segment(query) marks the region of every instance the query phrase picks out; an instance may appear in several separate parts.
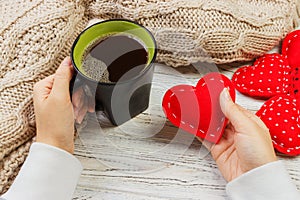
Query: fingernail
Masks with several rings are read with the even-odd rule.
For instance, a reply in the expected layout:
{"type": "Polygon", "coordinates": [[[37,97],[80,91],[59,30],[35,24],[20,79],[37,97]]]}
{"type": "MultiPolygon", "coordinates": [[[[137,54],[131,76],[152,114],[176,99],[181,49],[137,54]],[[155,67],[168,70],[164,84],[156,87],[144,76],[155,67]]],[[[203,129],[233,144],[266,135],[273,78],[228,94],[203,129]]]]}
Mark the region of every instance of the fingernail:
{"type": "Polygon", "coordinates": [[[78,119],[78,123],[81,124],[84,118],[84,116],[79,116],[78,119]]]}
{"type": "Polygon", "coordinates": [[[232,101],[231,96],[230,96],[228,88],[224,88],[222,92],[221,93],[220,98],[221,96],[221,101],[223,102],[228,101],[232,101]]]}
{"type": "Polygon", "coordinates": [[[79,110],[76,106],[73,105],[74,116],[76,120],[77,119],[79,110]]]}
{"type": "Polygon", "coordinates": [[[78,108],[77,110],[75,107],[74,112],[75,119],[77,119],[78,115],[78,108]]]}

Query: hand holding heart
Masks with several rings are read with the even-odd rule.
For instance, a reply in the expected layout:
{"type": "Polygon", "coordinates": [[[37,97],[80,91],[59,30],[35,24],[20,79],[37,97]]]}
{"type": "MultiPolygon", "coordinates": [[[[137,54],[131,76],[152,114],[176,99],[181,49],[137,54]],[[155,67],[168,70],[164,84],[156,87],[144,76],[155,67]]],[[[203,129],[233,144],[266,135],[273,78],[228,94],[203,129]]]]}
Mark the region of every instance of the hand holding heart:
{"type": "Polygon", "coordinates": [[[190,85],[178,85],[169,89],[164,96],[162,104],[165,113],[168,119],[176,126],[184,130],[201,138],[214,143],[218,143],[224,131],[227,121],[220,108],[219,101],[219,95],[224,88],[228,88],[232,99],[235,99],[235,91],[230,79],[219,73],[214,72],[206,75],[200,79],[195,87],[190,85]]]}
{"type": "MultiPolygon", "coordinates": [[[[239,106],[232,101],[226,89],[220,94],[220,103],[222,111],[229,120],[229,123],[225,129],[223,136],[219,142],[219,143],[212,146],[210,148],[211,153],[217,164],[222,174],[227,181],[231,181],[246,172],[270,162],[276,161],[277,159],[272,145],[272,141],[268,130],[264,123],[255,115],[249,111],[239,106]]],[[[206,146],[210,146],[207,142],[203,142],[206,146]]]]}
{"type": "Polygon", "coordinates": [[[195,87],[188,85],[178,85],[168,90],[165,95],[163,101],[163,105],[164,111],[168,119],[176,126],[188,132],[197,136],[210,151],[226,181],[230,181],[250,170],[258,167],[270,162],[276,161],[276,156],[272,145],[272,141],[268,129],[264,124],[257,116],[234,103],[233,100],[235,96],[234,88],[231,83],[225,76],[218,73],[210,73],[201,78],[195,87]]]}

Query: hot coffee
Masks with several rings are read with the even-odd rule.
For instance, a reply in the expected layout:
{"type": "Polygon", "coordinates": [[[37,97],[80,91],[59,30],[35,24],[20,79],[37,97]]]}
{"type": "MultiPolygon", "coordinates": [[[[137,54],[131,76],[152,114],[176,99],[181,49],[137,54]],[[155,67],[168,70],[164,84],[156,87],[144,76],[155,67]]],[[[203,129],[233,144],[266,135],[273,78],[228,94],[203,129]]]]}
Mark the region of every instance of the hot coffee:
{"type": "Polygon", "coordinates": [[[148,53],[146,49],[144,44],[136,39],[129,35],[121,34],[117,34],[108,36],[97,41],[90,45],[86,50],[84,54],[82,65],[82,69],[84,74],[94,80],[107,83],[112,82],[116,82],[120,80],[124,81],[135,77],[145,69],[148,59],[148,53]]]}

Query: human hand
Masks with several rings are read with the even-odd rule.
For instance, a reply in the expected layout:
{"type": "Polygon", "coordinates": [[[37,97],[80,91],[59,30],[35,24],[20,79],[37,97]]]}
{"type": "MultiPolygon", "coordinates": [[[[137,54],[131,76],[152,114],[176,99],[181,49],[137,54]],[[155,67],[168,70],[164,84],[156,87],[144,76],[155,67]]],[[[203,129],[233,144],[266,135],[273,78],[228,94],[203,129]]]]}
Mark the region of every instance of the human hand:
{"type": "Polygon", "coordinates": [[[73,71],[70,58],[66,57],[57,70],[56,73],[38,82],[34,87],[34,94],[33,96],[37,130],[37,142],[45,143],[65,150],[71,153],[74,153],[74,118],[77,122],[81,122],[85,115],[87,110],[92,111],[94,109],[88,109],[83,96],[81,90],[76,91],[73,95],[73,105],[71,101],[69,91],[69,84],[72,77],[73,71]]]}
{"type": "Polygon", "coordinates": [[[226,128],[223,136],[219,143],[211,146],[210,150],[213,157],[217,164],[219,169],[226,180],[230,181],[236,178],[246,172],[263,165],[277,160],[272,143],[268,128],[265,125],[256,115],[234,103],[231,99],[227,89],[224,89],[220,96],[220,102],[221,108],[225,116],[229,119],[229,123],[226,128]]]}

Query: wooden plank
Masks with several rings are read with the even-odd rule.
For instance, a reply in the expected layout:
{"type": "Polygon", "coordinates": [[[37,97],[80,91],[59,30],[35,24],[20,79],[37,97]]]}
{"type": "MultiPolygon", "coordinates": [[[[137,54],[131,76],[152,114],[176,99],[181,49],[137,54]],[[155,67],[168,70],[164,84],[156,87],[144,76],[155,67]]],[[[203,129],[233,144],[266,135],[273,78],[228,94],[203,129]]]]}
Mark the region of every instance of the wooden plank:
{"type": "MultiPolygon", "coordinates": [[[[103,115],[90,114],[86,120],[86,127],[79,127],[79,136],[76,142],[76,155],[83,164],[84,169],[74,196],[73,200],[96,199],[129,199],[138,200],[145,199],[149,200],[168,199],[208,199],[212,200],[227,199],[225,191],[226,183],[210,155],[193,136],[178,129],[165,119],[161,106],[161,102],[163,95],[168,88],[178,84],[195,84],[206,73],[210,71],[219,71],[230,78],[237,67],[242,66],[241,62],[228,65],[223,65],[218,68],[213,64],[198,63],[195,68],[191,66],[176,69],[160,64],[156,66],[151,99],[150,108],[144,113],[124,125],[117,127],[113,127],[103,119],[103,115]],[[102,119],[100,126],[96,118],[102,119]]],[[[300,187],[300,157],[293,158],[281,157],[298,188],[300,187]]],[[[237,93],[237,103],[254,112],[258,110],[264,101],[253,99],[237,93]]]]}

